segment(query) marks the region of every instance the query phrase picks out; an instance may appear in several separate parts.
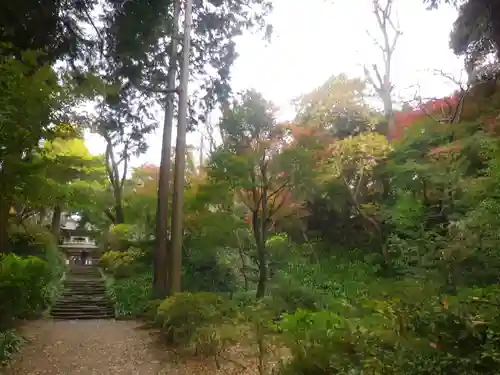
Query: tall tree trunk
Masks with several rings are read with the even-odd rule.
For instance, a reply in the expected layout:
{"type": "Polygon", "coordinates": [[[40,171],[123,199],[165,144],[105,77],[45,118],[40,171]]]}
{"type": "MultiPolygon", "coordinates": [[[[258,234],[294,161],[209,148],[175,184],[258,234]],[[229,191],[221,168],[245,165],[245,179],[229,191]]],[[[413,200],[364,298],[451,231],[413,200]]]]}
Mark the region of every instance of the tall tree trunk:
{"type": "Polygon", "coordinates": [[[54,236],[59,243],[60,234],[61,220],[62,209],[60,205],[57,205],[53,207],[53,212],[51,224],[51,230],[54,236]]]}
{"type": "Polygon", "coordinates": [[[8,235],[9,217],[10,205],[5,198],[0,197],[0,253],[6,253],[8,250],[8,235]]]}
{"type": "Polygon", "coordinates": [[[125,216],[121,199],[121,193],[118,193],[119,198],[115,198],[116,200],[115,207],[114,205],[115,217],[115,224],[124,224],[125,222],[125,216]]]}
{"type": "Polygon", "coordinates": [[[188,92],[189,72],[190,50],[190,38],[192,23],[192,0],[186,0],[185,7],[184,32],[182,58],[181,81],[180,85],[177,134],[174,174],[174,184],[172,208],[172,237],[171,256],[169,278],[169,294],[172,295],[181,291],[181,277],[183,233],[183,212],[186,159],[186,137],[188,117],[188,92]]]}
{"type": "Polygon", "coordinates": [[[489,4],[490,12],[490,17],[492,29],[493,39],[496,45],[497,51],[497,57],[500,61],[500,3],[497,1],[489,1],[490,5],[489,4]]]}
{"type": "MultiPolygon", "coordinates": [[[[166,98],[164,124],[162,142],[162,149],[159,176],[157,199],[155,238],[155,245],[153,257],[153,268],[154,272],[153,287],[153,293],[156,299],[162,299],[166,297],[168,293],[168,275],[169,271],[168,261],[168,211],[171,164],[171,148],[174,108],[174,92],[167,94],[166,98]]],[[[167,78],[167,90],[174,90],[176,83],[177,57],[177,38],[173,37],[171,43],[169,57],[169,68],[167,78]]],[[[174,4],[173,31],[174,36],[178,36],[178,23],[180,11],[180,1],[176,0],[174,4]]]]}
{"type": "Polygon", "coordinates": [[[40,209],[38,215],[39,215],[38,220],[38,225],[43,226],[45,217],[47,213],[47,211],[45,207],[40,209]]]}
{"type": "Polygon", "coordinates": [[[113,146],[112,142],[110,138],[106,136],[105,138],[107,143],[105,155],[106,159],[106,168],[109,180],[112,186],[113,192],[113,196],[115,201],[114,208],[115,213],[114,218],[115,218],[114,223],[117,224],[121,224],[125,223],[125,217],[123,208],[122,197],[123,188],[126,176],[128,163],[128,158],[126,154],[124,157],[124,168],[123,172],[121,176],[118,170],[118,165],[115,159],[113,151],[113,146]]]}
{"type": "Polygon", "coordinates": [[[241,267],[240,271],[242,276],[244,280],[244,290],[248,292],[249,286],[249,284],[247,272],[247,267],[245,259],[245,255],[243,249],[244,245],[239,236],[238,231],[235,231],[235,236],[236,236],[238,252],[240,259],[241,263],[241,267]]]}
{"type": "Polygon", "coordinates": [[[266,246],[265,239],[262,232],[262,227],[261,222],[265,219],[262,217],[259,218],[259,212],[255,210],[252,214],[252,222],[253,232],[256,244],[258,266],[259,272],[258,282],[256,294],[256,298],[259,299],[264,297],[266,292],[267,276],[267,261],[266,246]]]}

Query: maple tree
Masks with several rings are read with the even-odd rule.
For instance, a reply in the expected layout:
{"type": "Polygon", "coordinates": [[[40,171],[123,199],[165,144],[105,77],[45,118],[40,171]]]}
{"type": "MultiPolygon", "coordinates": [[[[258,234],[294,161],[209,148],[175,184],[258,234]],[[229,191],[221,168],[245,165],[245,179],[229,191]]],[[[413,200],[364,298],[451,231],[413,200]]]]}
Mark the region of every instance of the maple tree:
{"type": "Polygon", "coordinates": [[[452,122],[456,112],[455,112],[460,101],[460,96],[458,94],[438,99],[431,99],[427,101],[419,103],[416,107],[409,111],[400,112],[396,112],[394,116],[394,126],[391,135],[391,139],[397,140],[403,138],[405,130],[418,123],[426,120],[427,119],[432,119],[438,126],[440,123],[445,124],[452,122]]]}
{"type": "Polygon", "coordinates": [[[293,203],[290,187],[296,170],[285,170],[281,169],[286,165],[285,153],[281,151],[284,128],[278,125],[275,118],[275,110],[272,104],[268,102],[258,93],[254,91],[247,91],[227,109],[220,123],[224,143],[220,149],[212,155],[208,171],[210,178],[215,181],[226,184],[233,192],[235,201],[243,203],[249,211],[253,236],[255,241],[259,271],[259,277],[256,294],[259,299],[265,295],[268,278],[267,251],[266,244],[269,234],[274,222],[280,218],[290,215],[301,207],[299,202],[293,203]]]}

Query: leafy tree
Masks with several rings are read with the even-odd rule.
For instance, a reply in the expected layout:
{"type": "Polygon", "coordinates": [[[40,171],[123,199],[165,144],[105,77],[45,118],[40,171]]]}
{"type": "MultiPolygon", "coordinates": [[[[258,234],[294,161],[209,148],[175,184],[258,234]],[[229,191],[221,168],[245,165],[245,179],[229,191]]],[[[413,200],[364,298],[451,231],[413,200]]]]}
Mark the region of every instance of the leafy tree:
{"type": "Polygon", "coordinates": [[[103,158],[99,156],[92,156],[86,147],[83,140],[78,138],[68,139],[57,138],[44,144],[40,154],[44,177],[44,181],[37,185],[44,192],[43,186],[47,187],[46,194],[42,200],[44,205],[53,204],[52,230],[55,236],[59,238],[60,218],[61,212],[65,209],[69,209],[81,207],[87,204],[97,189],[104,183],[105,173],[103,158]]]}
{"type": "MultiPolygon", "coordinates": [[[[497,61],[500,56],[500,5],[495,0],[446,0],[443,2],[459,6],[459,14],[452,31],[450,45],[456,54],[465,56],[469,67],[469,72],[480,76],[485,73],[489,74],[499,71],[495,64],[491,65],[488,61],[489,57],[495,56],[497,61]],[[486,64],[486,71],[483,69],[486,64]]],[[[443,1],[435,0],[424,0],[432,8],[437,6],[443,1]]]]}
{"type": "MultiPolygon", "coordinates": [[[[331,156],[325,164],[325,178],[330,179],[337,179],[347,192],[350,201],[355,212],[362,217],[370,228],[368,231],[376,233],[382,242],[384,241],[380,219],[377,215],[377,202],[382,189],[377,171],[377,167],[389,156],[390,146],[385,137],[379,134],[366,132],[354,137],[350,137],[334,143],[330,147],[331,156]]],[[[382,248],[384,258],[388,262],[388,253],[382,248]]]]}
{"type": "Polygon", "coordinates": [[[332,135],[336,137],[342,138],[358,134],[369,129],[371,125],[370,119],[373,115],[373,111],[369,107],[366,100],[367,99],[366,84],[362,80],[355,78],[349,78],[343,74],[331,77],[323,84],[311,92],[304,95],[296,100],[297,115],[294,121],[295,125],[303,124],[309,128],[316,126],[327,131],[332,135]]]}
{"type": "Polygon", "coordinates": [[[57,93],[60,87],[57,83],[56,75],[48,65],[39,68],[36,60],[39,54],[34,52],[25,52],[20,60],[7,57],[0,57],[0,80],[2,89],[0,103],[1,122],[0,127],[0,250],[5,252],[7,237],[7,222],[11,205],[16,193],[25,186],[26,180],[22,177],[30,173],[32,153],[38,146],[41,139],[51,137],[58,129],[52,125],[53,115],[58,106],[57,93]]]}
{"type": "Polygon", "coordinates": [[[208,171],[210,177],[216,181],[227,184],[233,192],[235,199],[244,203],[250,212],[251,222],[257,253],[257,263],[259,267],[259,278],[257,288],[257,298],[262,298],[265,294],[268,277],[267,254],[266,244],[273,221],[283,212],[285,204],[287,210],[293,209],[288,198],[292,172],[281,169],[283,165],[279,163],[281,145],[280,141],[283,134],[283,128],[277,125],[273,105],[265,100],[258,92],[250,91],[245,93],[226,110],[220,124],[221,130],[224,137],[224,144],[212,157],[208,171]]]}
{"type": "MultiPolygon", "coordinates": [[[[196,95],[196,102],[203,112],[197,117],[203,120],[204,115],[214,108],[217,103],[222,104],[227,101],[230,90],[228,82],[230,69],[236,57],[234,39],[245,29],[263,28],[264,24],[264,19],[270,9],[270,4],[266,1],[245,0],[241,1],[211,2],[215,7],[194,6],[194,10],[190,52],[190,66],[196,78],[202,81],[201,92],[196,95]]],[[[167,222],[166,217],[169,198],[170,146],[174,106],[173,97],[167,93],[163,134],[161,167],[160,172],[156,230],[155,293],[159,295],[166,295],[168,275],[163,275],[159,270],[163,268],[163,264],[169,257],[167,246],[167,222]]],[[[177,61],[182,54],[176,55],[176,39],[172,37],[172,33],[177,33],[177,28],[174,24],[169,30],[170,44],[166,50],[170,50],[168,65],[168,72],[165,81],[169,85],[165,88],[170,91],[176,83],[177,61]]],[[[179,200],[175,198],[172,222],[173,230],[173,242],[174,250],[171,254],[175,260],[180,259],[181,246],[182,220],[180,216],[183,209],[177,209],[179,200]]],[[[178,182],[184,178],[180,176],[184,168],[182,153],[175,163],[179,166],[176,173],[178,182]]],[[[177,148],[185,148],[184,134],[186,130],[183,126],[182,138],[178,138],[177,148]]],[[[173,5],[172,19],[176,19],[179,13],[180,2],[173,5]]],[[[176,274],[175,285],[179,285],[180,266],[171,270],[176,274]]],[[[182,192],[177,191],[181,184],[175,183],[175,197],[182,197],[182,192]]],[[[196,106],[191,106],[192,115],[196,106]]],[[[175,262],[180,264],[180,260],[175,262]]]]}

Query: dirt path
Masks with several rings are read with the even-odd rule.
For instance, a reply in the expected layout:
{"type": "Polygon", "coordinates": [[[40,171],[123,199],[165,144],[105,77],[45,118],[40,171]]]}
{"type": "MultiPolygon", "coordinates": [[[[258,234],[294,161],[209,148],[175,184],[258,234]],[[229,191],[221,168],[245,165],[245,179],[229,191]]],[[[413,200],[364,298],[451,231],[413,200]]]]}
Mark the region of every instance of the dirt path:
{"type": "Polygon", "coordinates": [[[21,352],[16,355],[10,366],[1,373],[7,375],[70,375],[74,374],[87,375],[140,375],[179,374],[177,370],[165,368],[167,352],[159,348],[154,339],[148,331],[141,328],[139,323],[128,321],[100,320],[82,321],[58,321],[42,320],[29,323],[23,328],[23,335],[29,340],[24,345],[21,352]]]}
{"type": "Polygon", "coordinates": [[[42,320],[34,322],[30,322],[23,326],[22,335],[28,340],[6,369],[0,369],[0,375],[167,375],[257,375],[256,367],[251,365],[244,369],[228,362],[223,370],[217,370],[212,360],[198,358],[182,359],[160,345],[155,335],[141,327],[141,323],[129,321],[99,320],[86,320],[63,321],[42,320]]]}

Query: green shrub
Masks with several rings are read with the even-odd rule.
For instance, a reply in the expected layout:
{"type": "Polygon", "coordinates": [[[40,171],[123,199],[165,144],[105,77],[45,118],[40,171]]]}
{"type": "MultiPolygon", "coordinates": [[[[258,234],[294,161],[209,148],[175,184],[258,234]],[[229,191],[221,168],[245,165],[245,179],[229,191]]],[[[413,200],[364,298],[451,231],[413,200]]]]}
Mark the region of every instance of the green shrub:
{"type": "Polygon", "coordinates": [[[10,329],[0,333],[0,365],[5,365],[10,360],[13,353],[18,352],[23,341],[21,337],[17,334],[15,330],[10,329]]]}
{"type": "Polygon", "coordinates": [[[206,292],[192,293],[185,292],[177,294],[164,300],[158,308],[158,321],[161,325],[163,334],[169,344],[182,347],[186,349],[193,349],[199,354],[212,355],[216,356],[230,344],[236,342],[239,335],[237,320],[237,312],[230,300],[221,295],[206,292]]]}
{"type": "Polygon", "coordinates": [[[304,309],[314,311],[318,309],[318,304],[320,304],[321,300],[320,294],[313,290],[304,286],[300,285],[296,282],[290,283],[280,283],[271,287],[270,294],[276,302],[282,312],[287,312],[291,313],[299,309],[304,309]]]}
{"type": "Polygon", "coordinates": [[[36,256],[46,261],[50,270],[50,281],[46,286],[44,290],[48,303],[54,302],[57,297],[62,285],[61,278],[66,270],[66,266],[64,254],[59,250],[56,240],[52,233],[47,228],[33,224],[26,224],[24,225],[11,226],[9,229],[9,243],[11,252],[20,256],[36,256]]]}
{"type": "Polygon", "coordinates": [[[117,224],[112,227],[108,235],[107,241],[109,249],[113,249],[121,251],[124,251],[128,249],[133,241],[136,240],[137,234],[137,229],[134,225],[126,224],[117,224]]]}
{"type": "Polygon", "coordinates": [[[183,253],[182,276],[182,285],[183,291],[196,292],[204,292],[227,293],[235,292],[237,289],[236,277],[228,264],[223,263],[216,251],[204,249],[193,249],[185,248],[183,253]]]}
{"type": "Polygon", "coordinates": [[[389,363],[395,362],[393,347],[389,343],[381,341],[378,332],[367,329],[354,320],[350,320],[329,311],[310,312],[303,310],[299,310],[293,314],[286,314],[280,324],[280,328],[283,333],[284,342],[290,350],[292,358],[281,370],[280,374],[295,375],[318,374],[358,374],[362,373],[385,374],[399,374],[399,372],[389,372],[380,361],[385,360],[389,363]]]}
{"type": "Polygon", "coordinates": [[[143,272],[135,275],[129,278],[114,279],[109,279],[108,292],[115,305],[115,313],[117,318],[128,318],[139,317],[145,314],[147,314],[150,308],[150,300],[152,296],[152,285],[153,277],[152,272],[143,272]]]}
{"type": "Polygon", "coordinates": [[[38,225],[27,224],[23,225],[10,226],[9,230],[9,250],[18,255],[25,256],[29,255],[42,256],[48,248],[57,248],[57,241],[51,232],[46,228],[38,225]]]}
{"type": "Polygon", "coordinates": [[[3,328],[8,327],[11,321],[15,318],[26,318],[37,314],[47,307],[50,297],[48,294],[47,287],[53,278],[49,264],[45,261],[37,257],[31,257],[22,258],[13,254],[9,254],[0,258],[0,302],[0,323],[3,328]]]}
{"type": "Polygon", "coordinates": [[[142,250],[136,248],[132,248],[126,251],[109,251],[103,254],[100,259],[100,264],[105,272],[112,275],[116,278],[122,278],[131,276],[138,267],[138,261],[143,255],[142,250]]]}
{"type": "Polygon", "coordinates": [[[50,281],[47,285],[45,289],[45,294],[47,297],[49,305],[50,304],[54,303],[58,297],[63,288],[62,278],[67,268],[64,254],[55,246],[50,246],[46,248],[46,249],[44,254],[42,258],[48,263],[50,271],[50,281]]]}
{"type": "Polygon", "coordinates": [[[256,291],[254,290],[251,290],[247,291],[241,291],[231,294],[231,298],[237,307],[238,306],[239,308],[243,308],[254,303],[256,299],[256,291]]]}

